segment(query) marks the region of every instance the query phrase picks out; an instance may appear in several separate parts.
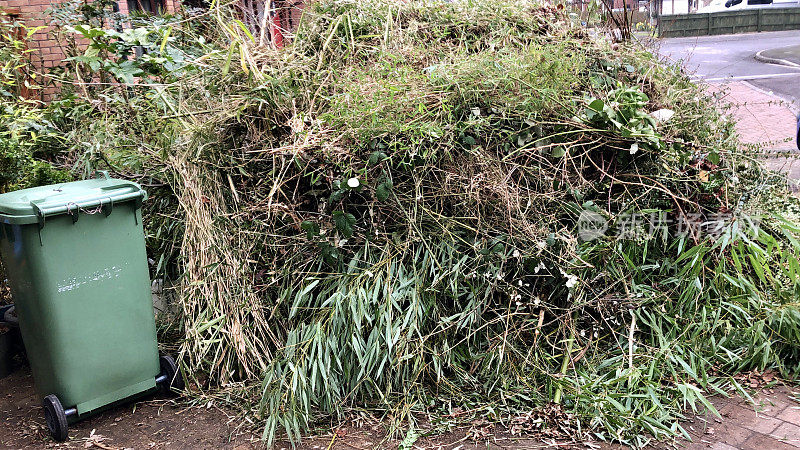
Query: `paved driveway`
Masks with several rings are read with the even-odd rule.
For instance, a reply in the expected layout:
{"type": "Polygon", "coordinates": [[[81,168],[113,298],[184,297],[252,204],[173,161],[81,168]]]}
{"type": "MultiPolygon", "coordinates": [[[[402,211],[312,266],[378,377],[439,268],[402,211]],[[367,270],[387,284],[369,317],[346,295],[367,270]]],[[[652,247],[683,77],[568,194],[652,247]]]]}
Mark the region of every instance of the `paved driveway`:
{"type": "Polygon", "coordinates": [[[732,81],[746,81],[759,88],[777,95],[794,103],[796,109],[800,109],[800,68],[765,63],[755,60],[755,54],[760,51],[800,44],[800,31],[792,31],[755,33],[732,35],[661,39],[656,44],[660,54],[676,62],[680,61],[695,78],[711,83],[722,83],[732,81]]]}
{"type": "MultiPolygon", "coordinates": [[[[795,140],[795,115],[800,108],[800,68],[764,63],[754,59],[758,51],[800,44],[800,31],[790,31],[722,36],[664,39],[656,43],[660,54],[684,65],[697,81],[708,83],[710,90],[723,90],[722,100],[732,106],[730,111],[737,121],[737,130],[741,142],[756,151],[763,151],[762,156],[770,168],[787,172],[791,189],[798,191],[797,181],[800,177],[800,159],[780,155],[797,152],[795,140]]],[[[800,407],[796,401],[799,394],[786,387],[762,390],[754,405],[737,398],[730,399],[716,398],[713,403],[722,415],[721,420],[710,415],[694,417],[687,424],[694,441],[685,448],[693,450],[709,449],[722,450],[787,450],[800,448],[800,407]]]]}

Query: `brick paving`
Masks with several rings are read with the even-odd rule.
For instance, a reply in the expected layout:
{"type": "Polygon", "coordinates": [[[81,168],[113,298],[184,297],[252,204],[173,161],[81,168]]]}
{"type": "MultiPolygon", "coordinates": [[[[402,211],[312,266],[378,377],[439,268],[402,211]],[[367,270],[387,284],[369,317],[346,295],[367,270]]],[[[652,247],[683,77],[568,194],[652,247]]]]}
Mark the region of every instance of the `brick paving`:
{"type": "Polygon", "coordinates": [[[751,147],[754,152],[764,152],[767,167],[788,173],[790,180],[790,186],[796,193],[800,188],[800,153],[797,148],[796,137],[797,112],[800,105],[791,103],[761,90],[745,82],[730,82],[723,84],[714,84],[709,86],[709,90],[725,92],[722,100],[729,104],[731,108],[730,112],[737,121],[737,129],[741,142],[751,147]]]}
{"type": "MultiPolygon", "coordinates": [[[[683,441],[676,446],[692,450],[706,449],[723,450],[743,449],[748,450],[800,449],[800,388],[778,387],[760,390],[754,398],[754,403],[750,403],[740,397],[728,398],[717,397],[711,401],[721,414],[721,418],[708,414],[697,416],[687,421],[684,426],[692,437],[692,442],[683,441]]],[[[766,151],[766,162],[769,167],[787,172],[791,182],[800,181],[800,159],[789,156],[775,156],[768,153],[779,153],[800,155],[795,142],[797,105],[793,105],[743,82],[734,82],[710,86],[710,90],[726,92],[722,99],[731,106],[731,114],[737,119],[737,130],[743,143],[752,145],[753,151],[766,151]]]]}
{"type": "Polygon", "coordinates": [[[750,403],[740,397],[728,398],[717,397],[712,401],[722,417],[718,418],[710,413],[690,419],[683,425],[692,437],[692,442],[684,442],[676,445],[690,450],[711,449],[719,450],[742,449],[749,450],[796,449],[800,448],[800,403],[797,399],[800,391],[784,386],[779,386],[768,389],[763,389],[754,396],[754,403],[750,403]]]}
{"type": "Polygon", "coordinates": [[[711,90],[722,90],[726,93],[721,99],[731,105],[731,112],[737,121],[737,130],[743,143],[753,145],[762,145],[765,151],[788,151],[797,152],[797,147],[795,142],[796,128],[796,116],[795,111],[798,106],[761,90],[745,82],[733,82],[724,84],[712,85],[711,90]]]}

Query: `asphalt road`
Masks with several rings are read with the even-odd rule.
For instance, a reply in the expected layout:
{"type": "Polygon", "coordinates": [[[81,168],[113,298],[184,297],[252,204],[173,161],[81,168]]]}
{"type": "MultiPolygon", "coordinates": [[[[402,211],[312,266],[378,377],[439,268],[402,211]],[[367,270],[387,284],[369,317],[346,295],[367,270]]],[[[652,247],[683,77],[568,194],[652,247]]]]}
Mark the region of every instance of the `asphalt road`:
{"type": "Polygon", "coordinates": [[[656,42],[660,54],[669,59],[683,64],[690,74],[709,83],[732,81],[746,81],[766,91],[771,91],[789,101],[794,103],[795,107],[800,108],[800,68],[764,63],[756,60],[755,55],[758,51],[800,44],[800,31],[791,31],[754,33],[731,35],[663,39],[656,42]]]}

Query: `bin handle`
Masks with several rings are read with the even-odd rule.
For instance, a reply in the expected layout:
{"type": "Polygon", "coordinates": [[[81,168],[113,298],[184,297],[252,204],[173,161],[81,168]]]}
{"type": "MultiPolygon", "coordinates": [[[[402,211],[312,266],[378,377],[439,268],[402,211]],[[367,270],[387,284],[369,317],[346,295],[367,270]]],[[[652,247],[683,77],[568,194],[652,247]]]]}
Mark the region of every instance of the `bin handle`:
{"type": "Polygon", "coordinates": [[[37,218],[38,224],[40,229],[43,228],[45,220],[45,216],[38,204],[31,200],[30,204],[37,218]]]}
{"type": "Polygon", "coordinates": [[[44,226],[45,220],[44,215],[38,205],[37,205],[31,200],[30,204],[37,218],[38,225],[37,229],[40,246],[43,246],[42,235],[41,237],[41,232],[44,226]]]}
{"type": "Polygon", "coordinates": [[[105,180],[110,180],[109,172],[106,170],[96,170],[95,172],[96,178],[101,178],[105,180]]]}
{"type": "MultiPolygon", "coordinates": [[[[84,208],[102,208],[104,205],[103,199],[98,200],[97,198],[81,202],[71,202],[64,204],[60,204],[53,207],[42,207],[35,201],[31,201],[30,204],[37,217],[40,227],[44,227],[45,218],[49,216],[57,215],[66,213],[70,213],[74,210],[81,210],[84,208]]],[[[105,197],[111,204],[118,203],[130,200],[136,200],[136,208],[141,208],[141,199],[144,194],[144,190],[138,189],[121,195],[105,197]]]]}

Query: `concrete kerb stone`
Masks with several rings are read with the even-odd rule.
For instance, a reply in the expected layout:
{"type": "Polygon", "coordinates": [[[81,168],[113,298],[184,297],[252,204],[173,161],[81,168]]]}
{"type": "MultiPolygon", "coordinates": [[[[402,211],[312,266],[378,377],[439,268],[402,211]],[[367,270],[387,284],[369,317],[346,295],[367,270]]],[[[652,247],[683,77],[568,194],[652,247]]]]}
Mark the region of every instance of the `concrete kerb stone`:
{"type": "Polygon", "coordinates": [[[775,58],[764,55],[764,51],[765,52],[769,50],[761,50],[755,54],[755,59],[761,62],[772,64],[782,65],[792,67],[800,67],[800,64],[797,64],[791,61],[785,60],[786,59],[775,58]]]}

